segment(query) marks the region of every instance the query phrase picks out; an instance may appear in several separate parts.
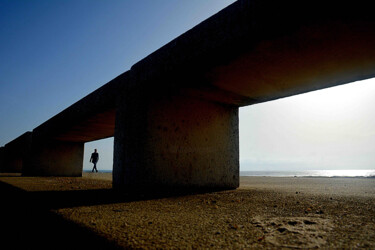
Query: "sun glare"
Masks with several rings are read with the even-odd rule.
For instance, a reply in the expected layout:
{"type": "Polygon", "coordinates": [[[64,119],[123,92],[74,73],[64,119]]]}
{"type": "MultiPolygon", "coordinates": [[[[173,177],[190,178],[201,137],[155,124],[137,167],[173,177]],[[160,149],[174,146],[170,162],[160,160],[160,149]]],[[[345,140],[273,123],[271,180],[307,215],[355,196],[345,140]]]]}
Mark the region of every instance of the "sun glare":
{"type": "MultiPolygon", "coordinates": [[[[240,113],[240,154],[243,170],[259,169],[276,170],[304,169],[309,170],[318,169],[374,169],[375,155],[375,119],[373,115],[373,110],[375,106],[375,79],[369,79],[317,91],[241,108],[240,113]]],[[[355,173],[348,173],[349,170],[344,170],[343,175],[358,175],[355,173]]]]}
{"type": "Polygon", "coordinates": [[[305,106],[309,106],[314,109],[321,112],[325,112],[327,110],[336,109],[334,110],[345,109],[351,109],[359,107],[357,106],[367,107],[362,103],[372,100],[375,92],[375,79],[373,78],[371,79],[365,80],[334,87],[316,91],[288,98],[290,102],[291,101],[295,101],[300,102],[305,106]]]}
{"type": "Polygon", "coordinates": [[[360,177],[358,176],[365,177],[369,177],[373,175],[374,171],[372,170],[365,170],[355,169],[353,170],[328,170],[316,171],[315,175],[317,176],[336,177],[344,177],[342,176],[349,177],[360,177]]]}

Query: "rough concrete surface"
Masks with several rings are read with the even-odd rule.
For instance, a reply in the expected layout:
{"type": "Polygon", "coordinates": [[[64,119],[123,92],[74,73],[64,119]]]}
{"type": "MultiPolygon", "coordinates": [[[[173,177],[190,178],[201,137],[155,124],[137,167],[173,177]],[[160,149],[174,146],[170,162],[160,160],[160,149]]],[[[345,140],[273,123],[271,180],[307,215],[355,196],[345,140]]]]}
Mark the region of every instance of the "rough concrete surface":
{"type": "MultiPolygon", "coordinates": [[[[114,163],[115,187],[126,186],[149,186],[200,187],[235,188],[239,186],[238,171],[239,160],[238,141],[238,111],[236,107],[206,101],[181,95],[171,96],[159,94],[154,97],[149,97],[148,101],[125,102],[122,110],[124,115],[117,120],[115,138],[114,163]]],[[[137,95],[135,99],[143,97],[137,95]]]]}

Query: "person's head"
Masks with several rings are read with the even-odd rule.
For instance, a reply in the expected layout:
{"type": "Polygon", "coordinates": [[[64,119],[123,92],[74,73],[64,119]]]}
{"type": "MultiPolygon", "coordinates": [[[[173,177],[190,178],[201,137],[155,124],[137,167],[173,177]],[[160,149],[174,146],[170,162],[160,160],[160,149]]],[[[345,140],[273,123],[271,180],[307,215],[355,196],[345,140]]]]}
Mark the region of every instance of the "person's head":
{"type": "Polygon", "coordinates": [[[97,152],[97,149],[94,149],[94,152],[97,152]]]}

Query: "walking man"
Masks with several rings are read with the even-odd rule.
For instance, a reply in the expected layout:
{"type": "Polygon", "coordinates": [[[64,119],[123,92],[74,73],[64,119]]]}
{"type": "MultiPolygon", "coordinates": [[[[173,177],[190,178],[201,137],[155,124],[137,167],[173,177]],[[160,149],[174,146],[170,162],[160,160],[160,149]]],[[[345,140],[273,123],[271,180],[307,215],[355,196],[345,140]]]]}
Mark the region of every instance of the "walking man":
{"type": "Polygon", "coordinates": [[[96,165],[99,159],[99,154],[97,153],[97,149],[96,148],[92,154],[91,153],[90,163],[91,161],[94,165],[92,171],[93,173],[95,169],[96,172],[98,172],[97,167],[96,169],[96,165]]]}

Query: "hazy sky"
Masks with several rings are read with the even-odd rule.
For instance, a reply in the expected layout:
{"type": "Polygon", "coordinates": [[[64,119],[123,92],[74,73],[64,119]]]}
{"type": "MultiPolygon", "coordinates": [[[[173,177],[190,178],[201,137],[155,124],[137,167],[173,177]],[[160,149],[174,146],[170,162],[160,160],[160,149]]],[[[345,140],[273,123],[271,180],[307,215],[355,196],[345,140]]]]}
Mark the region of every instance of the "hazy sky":
{"type": "Polygon", "coordinates": [[[375,169],[375,118],[374,114],[375,102],[375,81],[371,79],[365,81],[357,82],[317,91],[243,108],[240,109],[240,144],[241,170],[270,170],[333,169],[375,169]]]}
{"type": "MultiPolygon", "coordinates": [[[[229,0],[133,0],[107,0],[50,0],[40,1],[0,0],[0,147],[27,131],[31,130],[128,69],[134,64],[160,47],[233,2],[229,0]]],[[[240,140],[241,170],[314,169],[356,168],[365,169],[374,169],[375,155],[375,120],[371,108],[375,106],[375,82],[361,82],[312,93],[240,109],[240,140]]],[[[98,169],[112,169],[112,156],[113,138],[102,141],[85,144],[84,169],[90,169],[89,155],[97,147],[101,157],[98,169]]]]}

